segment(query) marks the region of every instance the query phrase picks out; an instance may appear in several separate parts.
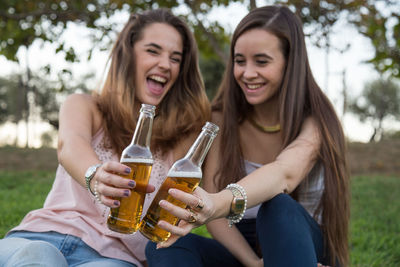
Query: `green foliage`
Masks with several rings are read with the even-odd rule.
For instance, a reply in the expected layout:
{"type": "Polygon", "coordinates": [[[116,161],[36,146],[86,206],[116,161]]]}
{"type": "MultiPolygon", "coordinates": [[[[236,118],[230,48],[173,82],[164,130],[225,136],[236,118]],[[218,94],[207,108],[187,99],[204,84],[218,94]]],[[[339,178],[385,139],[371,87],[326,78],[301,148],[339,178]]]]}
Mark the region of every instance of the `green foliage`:
{"type": "Polygon", "coordinates": [[[366,37],[369,38],[375,50],[375,56],[371,59],[367,61],[372,63],[378,72],[382,73],[386,72],[395,77],[400,78],[400,12],[400,2],[395,0],[389,1],[379,0],[381,1],[375,1],[363,8],[351,15],[351,20],[354,25],[356,25],[360,33],[366,37]]]}
{"type": "Polygon", "coordinates": [[[371,138],[371,142],[375,137],[376,135],[380,136],[383,134],[382,123],[384,119],[390,116],[396,119],[400,118],[400,86],[391,79],[384,79],[383,78],[367,83],[365,86],[361,96],[351,102],[349,110],[360,117],[361,121],[370,120],[373,122],[373,126],[375,130],[374,134],[371,138]]]}
{"type": "Polygon", "coordinates": [[[222,78],[225,67],[224,64],[222,64],[220,60],[212,58],[206,59],[202,57],[200,59],[200,68],[203,75],[203,77],[207,94],[209,99],[212,100],[216,93],[219,85],[222,78]]]}

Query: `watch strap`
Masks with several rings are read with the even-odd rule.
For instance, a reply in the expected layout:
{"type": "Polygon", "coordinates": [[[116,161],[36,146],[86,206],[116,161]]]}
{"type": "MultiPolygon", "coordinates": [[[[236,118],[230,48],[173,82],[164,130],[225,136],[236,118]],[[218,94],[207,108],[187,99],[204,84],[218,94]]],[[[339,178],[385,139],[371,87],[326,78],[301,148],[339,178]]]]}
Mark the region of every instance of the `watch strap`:
{"type": "Polygon", "coordinates": [[[232,227],[232,225],[241,221],[243,217],[247,207],[247,195],[244,189],[241,185],[234,183],[235,184],[230,184],[225,188],[231,191],[233,195],[233,199],[231,205],[231,210],[230,214],[226,217],[228,219],[228,223],[229,227],[232,227]],[[240,198],[244,200],[244,205],[241,205],[241,210],[238,211],[232,207],[236,204],[235,202],[237,198],[240,198]]]}
{"type": "Polygon", "coordinates": [[[86,189],[94,196],[95,196],[95,192],[91,189],[90,184],[91,181],[94,177],[98,168],[103,164],[100,163],[98,164],[96,164],[89,167],[85,174],[86,189]]]}

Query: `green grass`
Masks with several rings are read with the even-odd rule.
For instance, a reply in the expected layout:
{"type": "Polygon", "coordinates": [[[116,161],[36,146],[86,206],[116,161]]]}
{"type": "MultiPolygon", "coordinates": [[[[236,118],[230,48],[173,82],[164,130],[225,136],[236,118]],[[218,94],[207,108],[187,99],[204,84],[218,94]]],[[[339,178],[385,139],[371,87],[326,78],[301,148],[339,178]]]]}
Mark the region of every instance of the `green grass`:
{"type": "Polygon", "coordinates": [[[353,178],[352,183],[351,228],[350,253],[352,266],[400,266],[400,177],[361,176],[353,178]]]}
{"type": "Polygon", "coordinates": [[[56,172],[44,171],[0,171],[0,237],[3,237],[6,232],[14,226],[18,225],[23,217],[31,210],[42,207],[47,194],[50,190],[56,172]]]}
{"type": "MultiPolygon", "coordinates": [[[[350,250],[351,266],[400,266],[400,177],[376,176],[357,176],[352,179],[351,227],[350,250]]],[[[18,224],[28,211],[42,207],[45,198],[51,187],[55,172],[45,171],[0,171],[0,236],[4,235],[7,231],[18,224]]],[[[204,226],[193,230],[197,234],[210,236],[204,226]]]]}

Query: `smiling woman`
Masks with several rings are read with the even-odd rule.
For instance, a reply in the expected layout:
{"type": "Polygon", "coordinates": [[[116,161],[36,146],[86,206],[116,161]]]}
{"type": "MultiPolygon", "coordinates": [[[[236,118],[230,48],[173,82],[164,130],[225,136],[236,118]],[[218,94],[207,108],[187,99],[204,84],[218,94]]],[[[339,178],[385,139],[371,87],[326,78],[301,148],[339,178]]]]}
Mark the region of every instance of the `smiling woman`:
{"type": "MultiPolygon", "coordinates": [[[[152,132],[151,147],[154,161],[147,193],[154,191],[154,187],[160,185],[174,161],[184,156],[210,114],[209,104],[203,85],[198,66],[197,47],[191,32],[183,21],[163,8],[132,15],[118,37],[110,55],[110,67],[102,90],[92,95],[76,94],[69,96],[61,107],[59,120],[58,167],[54,183],[42,209],[32,211],[22,220],[21,224],[10,231],[5,239],[0,240],[0,266],[20,266],[25,263],[46,266],[67,266],[84,264],[88,266],[143,266],[145,262],[144,249],[147,239],[139,235],[123,235],[109,230],[106,225],[107,215],[110,207],[115,208],[121,204],[117,199],[130,196],[136,189],[136,182],[120,176],[134,172],[129,167],[118,162],[121,152],[130,142],[135,129],[141,104],[149,104],[157,106],[152,132]]],[[[147,202],[151,202],[151,196],[147,196],[147,202]]]]}

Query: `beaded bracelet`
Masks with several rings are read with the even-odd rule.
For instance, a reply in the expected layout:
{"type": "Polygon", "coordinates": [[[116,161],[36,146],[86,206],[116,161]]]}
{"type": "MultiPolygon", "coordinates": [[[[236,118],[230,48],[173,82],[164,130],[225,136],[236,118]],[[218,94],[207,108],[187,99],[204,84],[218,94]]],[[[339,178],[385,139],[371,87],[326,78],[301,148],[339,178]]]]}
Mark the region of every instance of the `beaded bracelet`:
{"type": "Polygon", "coordinates": [[[234,183],[235,184],[230,184],[225,188],[231,191],[234,197],[232,203],[238,198],[242,200],[244,200],[244,205],[240,206],[241,205],[236,205],[241,209],[239,213],[237,211],[235,212],[231,207],[231,211],[230,213],[226,218],[228,219],[228,223],[229,227],[232,227],[232,225],[241,221],[243,217],[247,207],[247,195],[244,189],[241,185],[234,183]]]}

